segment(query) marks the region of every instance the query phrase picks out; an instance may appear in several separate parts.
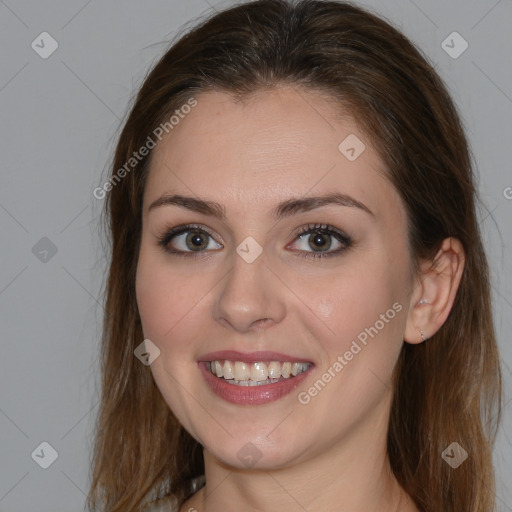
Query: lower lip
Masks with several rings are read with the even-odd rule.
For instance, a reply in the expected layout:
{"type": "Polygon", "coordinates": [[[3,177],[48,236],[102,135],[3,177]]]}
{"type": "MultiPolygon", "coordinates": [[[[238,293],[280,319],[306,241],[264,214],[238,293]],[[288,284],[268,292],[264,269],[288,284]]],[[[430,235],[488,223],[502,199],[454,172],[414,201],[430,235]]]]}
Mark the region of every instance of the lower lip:
{"type": "Polygon", "coordinates": [[[208,368],[206,362],[198,362],[200,369],[207,383],[212,391],[218,396],[226,401],[236,404],[247,405],[260,405],[272,402],[288,394],[296,388],[306,377],[313,370],[313,364],[305,371],[294,377],[271,384],[267,384],[255,386],[241,386],[227,383],[225,379],[214,376],[208,368]]]}

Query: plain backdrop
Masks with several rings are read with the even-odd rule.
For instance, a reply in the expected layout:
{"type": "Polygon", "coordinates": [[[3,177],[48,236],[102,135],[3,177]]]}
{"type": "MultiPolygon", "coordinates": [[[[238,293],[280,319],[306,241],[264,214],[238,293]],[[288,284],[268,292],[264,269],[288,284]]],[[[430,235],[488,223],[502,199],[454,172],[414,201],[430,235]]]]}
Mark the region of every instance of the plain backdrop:
{"type": "MultiPolygon", "coordinates": [[[[142,1],[59,0],[47,1],[0,0],[0,61],[1,157],[0,220],[2,242],[0,273],[1,346],[0,369],[0,512],[66,512],[83,510],[87,490],[92,427],[97,413],[99,336],[103,314],[100,297],[106,266],[98,222],[103,202],[93,197],[93,190],[103,182],[115,141],[131,100],[146,73],[184,25],[189,26],[205,14],[228,7],[232,2],[160,0],[142,1]],[[53,462],[46,470],[40,466],[53,462]]],[[[358,3],[384,16],[411,38],[428,56],[447,85],[461,113],[473,151],[482,197],[487,207],[480,212],[480,221],[491,265],[496,324],[502,356],[505,385],[505,414],[495,450],[499,511],[512,511],[512,447],[509,434],[512,426],[511,381],[512,292],[510,247],[512,240],[512,181],[510,158],[512,135],[512,2],[508,0],[372,0],[358,3]]]]}

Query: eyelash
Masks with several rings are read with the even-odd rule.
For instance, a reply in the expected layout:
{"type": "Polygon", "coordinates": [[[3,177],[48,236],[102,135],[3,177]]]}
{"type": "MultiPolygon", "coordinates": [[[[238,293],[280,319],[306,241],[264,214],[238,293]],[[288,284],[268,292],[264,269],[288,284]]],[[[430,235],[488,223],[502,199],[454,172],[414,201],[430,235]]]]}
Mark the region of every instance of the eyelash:
{"type": "MultiPolygon", "coordinates": [[[[299,238],[305,235],[319,232],[333,237],[344,246],[329,252],[299,251],[299,256],[308,259],[320,259],[330,257],[339,256],[349,248],[353,243],[351,238],[341,231],[327,224],[309,224],[298,231],[295,238],[299,238]]],[[[169,244],[173,238],[181,234],[195,231],[205,233],[213,239],[213,233],[208,229],[199,225],[187,224],[189,225],[178,226],[167,231],[158,237],[158,245],[165,253],[180,256],[193,258],[202,257],[204,251],[182,251],[169,248],[169,244]]]]}

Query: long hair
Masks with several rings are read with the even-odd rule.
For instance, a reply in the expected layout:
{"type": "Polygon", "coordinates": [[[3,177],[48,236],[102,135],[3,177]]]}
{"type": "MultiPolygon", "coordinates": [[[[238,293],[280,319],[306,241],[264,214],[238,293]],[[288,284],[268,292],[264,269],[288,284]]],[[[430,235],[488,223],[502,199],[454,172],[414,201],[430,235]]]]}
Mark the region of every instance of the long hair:
{"type": "Polygon", "coordinates": [[[121,132],[113,160],[109,187],[105,186],[105,225],[111,245],[101,351],[102,393],[94,440],[88,507],[113,512],[136,512],[151,497],[173,496],[181,503],[194,492],[193,480],[205,473],[202,448],[179,424],[155,384],[149,368],[134,357],[134,349],[144,340],[135,297],[135,278],[142,228],[141,205],[151,153],[134,161],[133,154],[154,139],[160,125],[172,130],[169,118],[204,91],[213,90],[231,94],[234,99],[283,84],[328,96],[335,107],[351,112],[385,164],[387,176],[400,195],[407,213],[409,247],[415,263],[434,256],[446,236],[459,238],[465,251],[465,267],[453,307],[444,325],[426,342],[416,345],[404,343],[394,373],[393,401],[390,414],[387,447],[394,476],[422,512],[490,512],[495,508],[492,451],[501,412],[501,372],[492,315],[488,266],[480,235],[475,207],[479,206],[471,155],[461,121],[443,82],[423,54],[405,36],[381,18],[348,2],[259,0],[241,4],[206,18],[174,42],[145,78],[121,132]],[[467,451],[468,459],[455,470],[440,455],[454,441],[467,451]]]}

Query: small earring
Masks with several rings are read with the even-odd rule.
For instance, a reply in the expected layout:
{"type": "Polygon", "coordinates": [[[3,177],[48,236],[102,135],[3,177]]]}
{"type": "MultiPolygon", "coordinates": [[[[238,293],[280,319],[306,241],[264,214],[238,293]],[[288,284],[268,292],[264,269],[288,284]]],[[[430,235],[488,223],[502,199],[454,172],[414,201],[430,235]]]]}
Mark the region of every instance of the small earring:
{"type": "Polygon", "coordinates": [[[421,299],[418,303],[419,304],[425,304],[429,302],[425,299],[421,299]]]}
{"type": "Polygon", "coordinates": [[[420,330],[421,337],[423,342],[426,341],[426,338],[423,330],[420,330]]]}

